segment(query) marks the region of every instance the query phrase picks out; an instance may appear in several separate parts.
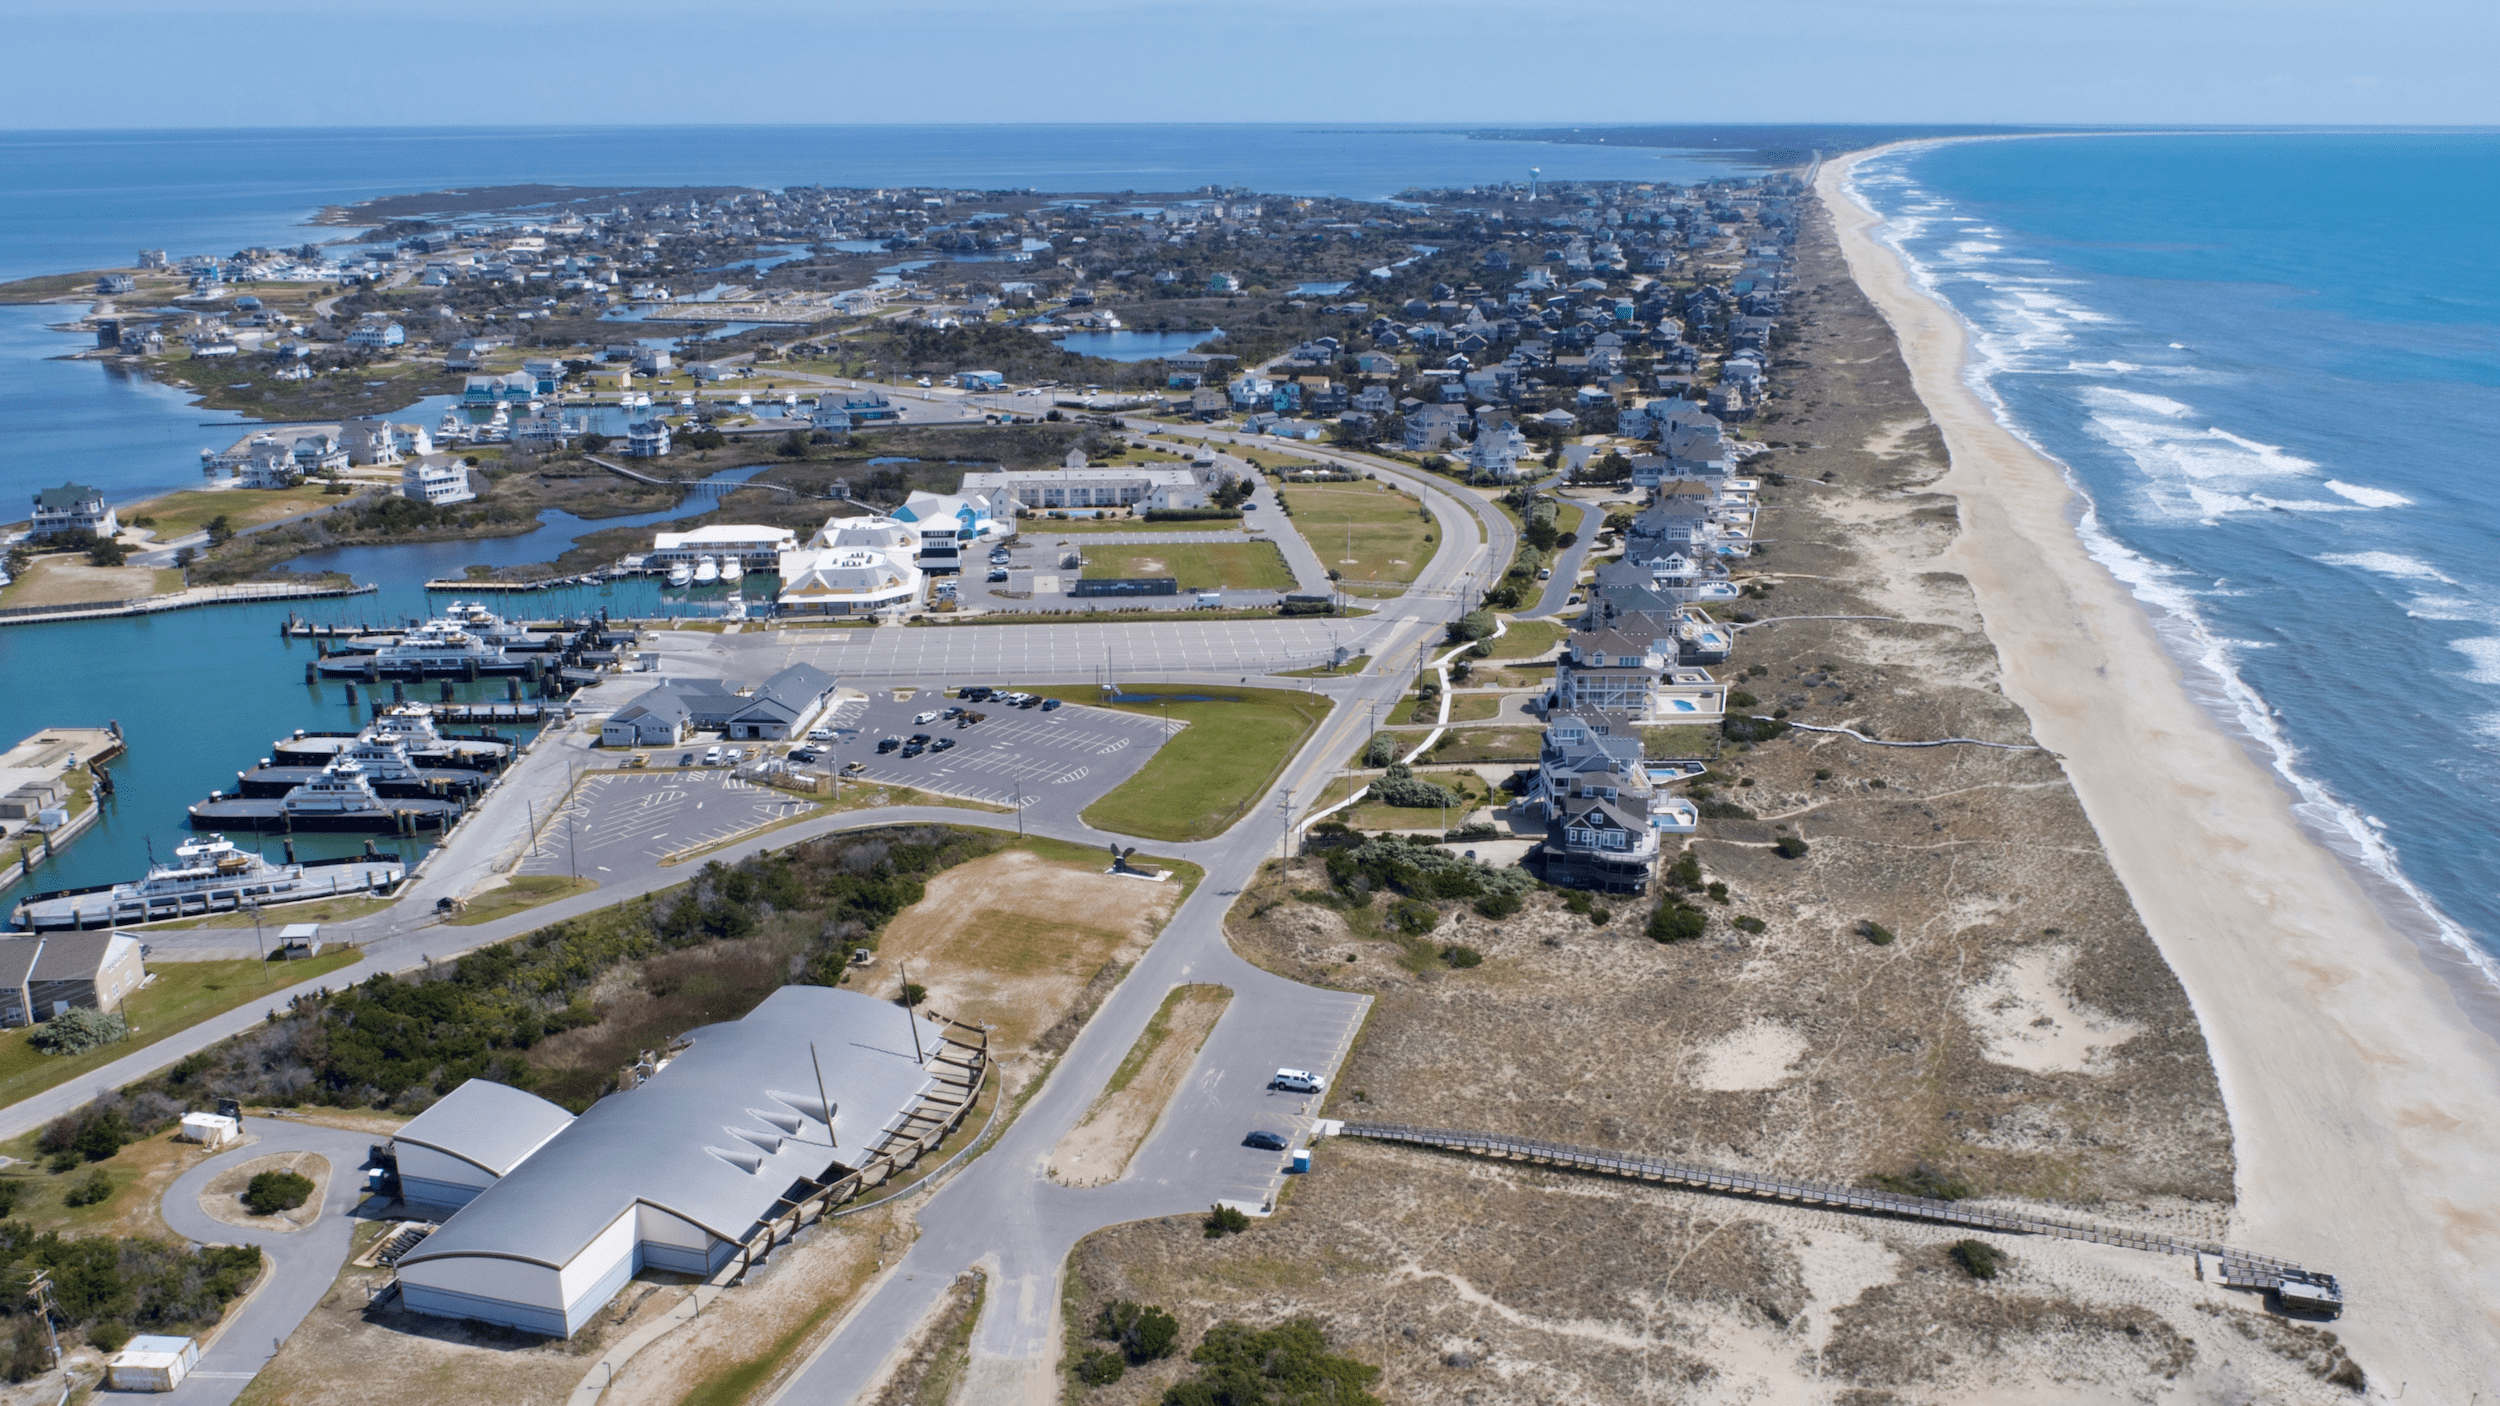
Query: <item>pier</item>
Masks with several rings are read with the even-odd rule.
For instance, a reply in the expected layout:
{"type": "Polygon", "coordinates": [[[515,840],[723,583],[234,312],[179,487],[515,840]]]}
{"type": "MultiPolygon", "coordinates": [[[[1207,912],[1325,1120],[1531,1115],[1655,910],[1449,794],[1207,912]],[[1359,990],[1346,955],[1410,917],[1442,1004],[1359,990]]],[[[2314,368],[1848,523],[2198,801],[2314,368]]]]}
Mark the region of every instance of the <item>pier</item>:
{"type": "Polygon", "coordinates": [[[224,586],[190,587],[178,592],[119,600],[52,606],[0,608],[0,626],[139,616],[227,603],[259,603],[276,600],[348,597],[378,593],[376,584],[336,586],[274,582],[250,582],[224,586]]]}
{"type": "Polygon", "coordinates": [[[1494,1159],[1518,1161],[1752,1199],[1780,1201],[1834,1211],[1914,1220],[2002,1234],[2051,1236],[2144,1251],[2196,1257],[2199,1271],[2226,1285],[2278,1293],[2310,1311],[2332,1315],[2341,1309],[2340,1288],[2334,1276],[2283,1260],[2213,1244],[2015,1210],[1997,1210],[1933,1198],[1748,1173],[1478,1131],[1415,1127],[1392,1123],[1345,1122],[1339,1135],[1419,1146],[1494,1159]]]}

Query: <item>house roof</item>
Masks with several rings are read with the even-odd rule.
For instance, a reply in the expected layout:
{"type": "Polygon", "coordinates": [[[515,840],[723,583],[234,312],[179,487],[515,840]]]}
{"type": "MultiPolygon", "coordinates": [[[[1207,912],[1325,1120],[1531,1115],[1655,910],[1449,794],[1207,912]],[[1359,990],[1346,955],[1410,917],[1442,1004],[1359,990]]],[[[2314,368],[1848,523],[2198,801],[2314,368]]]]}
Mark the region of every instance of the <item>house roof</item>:
{"type": "Polygon", "coordinates": [[[403,1265],[468,1254],[564,1267],[638,1202],[664,1210],[730,1242],[742,1241],[793,1185],[863,1163],[882,1135],[896,1127],[934,1081],[913,1053],[910,1013],[886,1001],[833,987],[783,986],[742,1019],[692,1031],[692,1046],[638,1089],[608,1096],[573,1121],[457,1213],[402,1261],[403,1265]]]}
{"type": "Polygon", "coordinates": [[[74,511],[101,497],[99,490],[74,483],[66,483],[58,488],[40,490],[34,497],[38,509],[53,511],[74,511]]]}
{"type": "Polygon", "coordinates": [[[392,1140],[437,1150],[502,1178],[573,1121],[572,1115],[550,1101],[503,1084],[471,1078],[400,1128],[392,1140]]]}

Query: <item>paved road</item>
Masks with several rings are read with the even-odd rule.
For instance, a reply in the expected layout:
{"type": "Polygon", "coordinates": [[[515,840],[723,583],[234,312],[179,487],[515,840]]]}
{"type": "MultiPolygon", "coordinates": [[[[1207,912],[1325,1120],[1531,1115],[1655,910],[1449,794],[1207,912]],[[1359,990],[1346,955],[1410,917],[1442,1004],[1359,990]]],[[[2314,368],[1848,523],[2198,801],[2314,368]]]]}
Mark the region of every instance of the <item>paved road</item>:
{"type": "Polygon", "coordinates": [[[272,1118],[251,1117],[245,1128],[257,1141],[207,1160],[178,1177],[163,1197],[162,1212],[167,1225],[178,1234],[198,1243],[257,1244],[270,1257],[269,1277],[203,1353],[197,1369],[164,1400],[183,1406],[227,1406],[274,1355],[276,1348],[329,1292],[347,1257],[362,1189],[360,1168],[374,1139],[369,1135],[272,1118]],[[200,1208],[200,1194],[212,1177],[241,1162],[289,1151],[316,1151],[331,1163],[319,1217],[301,1231],[247,1229],[213,1219],[200,1208]]]}
{"type": "MultiPolygon", "coordinates": [[[[1046,1382],[1057,1350],[1058,1272],[1076,1238],[1108,1224],[1202,1208],[1218,1199],[1267,1201],[1281,1180],[1281,1157],[1240,1148],[1240,1136],[1253,1126],[1300,1133],[1318,1101],[1271,1094],[1264,1080],[1280,1064],[1334,1072],[1361,1023],[1366,998],[1289,983],[1240,961],[1223,941],[1222,916],[1266,855],[1360,737],[1371,711],[1399,697],[1417,659],[1511,545],[1507,522],[1487,510],[1488,538],[1479,544],[1469,510],[1434,482],[1366,460],[1418,488],[1442,525],[1443,540],[1475,550],[1441,553],[1405,599],[1362,621],[1272,621],[1132,626],[955,627],[839,632],[840,644],[797,631],[671,641],[670,666],[713,664],[739,677],[807,653],[844,678],[880,675],[941,687],[973,677],[1041,682],[1094,678],[1091,654],[1104,649],[1117,675],[1217,684],[1343,643],[1378,660],[1364,675],[1303,682],[1339,703],[1250,818],[1216,841],[1150,848],[1204,865],[1209,874],[994,1151],[971,1164],[921,1212],[922,1236],[902,1268],[877,1285],[791,1388],[798,1401],[848,1401],[871,1379],[957,1270],[978,1260],[992,1266],[996,1287],[973,1344],[981,1393],[1004,1383],[1046,1382]],[[1080,1192],[1039,1179],[1040,1160],[1089,1105],[1173,983],[1218,981],[1236,995],[1156,1133],[1118,1184],[1080,1192]]],[[[0,1111],[0,1139],[29,1130],[86,1100],[249,1028],[300,990],[346,984],[508,938],[684,880],[685,868],[620,862],[597,890],[475,927],[439,927],[429,911],[438,894],[463,892],[532,845],[537,809],[492,806],[463,826],[390,911],[332,929],[364,948],[357,964],[201,1024],[63,1086],[0,1111]]],[[[331,1241],[308,1239],[285,1250],[303,1261],[290,1296],[254,1304],[216,1350],[240,1355],[202,1365],[240,1373],[253,1341],[281,1338],[326,1291],[346,1250],[343,1225],[331,1241]]],[[[803,822],[723,849],[724,863],[838,830],[902,823],[997,824],[957,808],[931,807],[858,812],[803,822]]],[[[587,757],[584,732],[550,727],[499,783],[538,797],[562,795],[587,757]]],[[[1082,826],[1027,817],[1028,831],[1093,845],[1113,838],[1082,826]]],[[[202,1392],[224,1381],[238,1392],[244,1377],[203,1377],[202,1392]]],[[[351,1169],[331,1195],[353,1195],[351,1169]]]]}
{"type": "MultiPolygon", "coordinates": [[[[1565,549],[1551,562],[1552,576],[1545,584],[1541,597],[1533,608],[1518,613],[1518,618],[1526,619],[1550,617],[1566,611],[1570,594],[1578,588],[1578,577],[1593,546],[1597,528],[1603,523],[1604,515],[1595,504],[1575,504],[1584,509],[1583,524],[1573,545],[1565,549]]],[[[1541,492],[1559,480],[1550,480],[1538,486],[1541,492]]]]}

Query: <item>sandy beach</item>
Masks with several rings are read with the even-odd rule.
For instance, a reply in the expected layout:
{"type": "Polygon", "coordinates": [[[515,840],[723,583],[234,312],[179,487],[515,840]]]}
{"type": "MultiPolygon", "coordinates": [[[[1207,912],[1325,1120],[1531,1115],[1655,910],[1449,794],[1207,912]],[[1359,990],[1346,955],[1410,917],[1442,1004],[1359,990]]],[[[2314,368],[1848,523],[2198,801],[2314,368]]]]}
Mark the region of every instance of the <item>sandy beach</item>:
{"type": "Polygon", "coordinates": [[[2416,946],[2378,912],[2348,869],[2300,830],[2283,791],[2189,696],[2145,613],[2121,584],[2088,557],[2072,525],[2073,492],[2059,469],[2006,430],[1964,379],[1966,327],[1925,293],[1876,235],[1880,221],[1848,194],[1850,172],[1873,151],[1825,164],[1817,181],[1855,280],[1897,333],[1913,379],[1950,452],[1951,472],[1934,487],[1959,499],[1961,534],[1945,560],[1966,575],[2002,660],[2003,686],[2063,764],[2142,919],[2194,1002],[2229,1111],[2239,1170],[2233,1243],[2338,1273],[2350,1307],[2336,1330],[2372,1368],[2371,1398],[2459,1401],[2500,1390],[2500,1046],[2475,1029],[2416,946]]]}

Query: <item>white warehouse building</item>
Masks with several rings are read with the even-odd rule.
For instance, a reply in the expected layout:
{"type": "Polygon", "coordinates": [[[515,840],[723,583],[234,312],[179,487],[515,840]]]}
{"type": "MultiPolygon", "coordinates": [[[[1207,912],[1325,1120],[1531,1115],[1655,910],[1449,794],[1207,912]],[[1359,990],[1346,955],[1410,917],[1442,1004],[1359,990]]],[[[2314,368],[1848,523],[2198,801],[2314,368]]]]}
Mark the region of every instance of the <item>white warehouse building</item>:
{"type": "Polygon", "coordinates": [[[745,1018],[691,1031],[691,1045],[632,1090],[610,1095],[515,1156],[515,1151],[563,1113],[528,1094],[476,1080],[461,1086],[396,1136],[405,1188],[413,1165],[449,1195],[475,1185],[471,1199],[397,1263],[398,1285],[409,1309],[569,1338],[643,1268],[707,1277],[724,1266],[792,1196],[855,1171],[899,1131],[935,1086],[935,1053],[915,1055],[911,1013],[889,1002],[835,987],[789,986],[777,990],[745,1018]]]}

